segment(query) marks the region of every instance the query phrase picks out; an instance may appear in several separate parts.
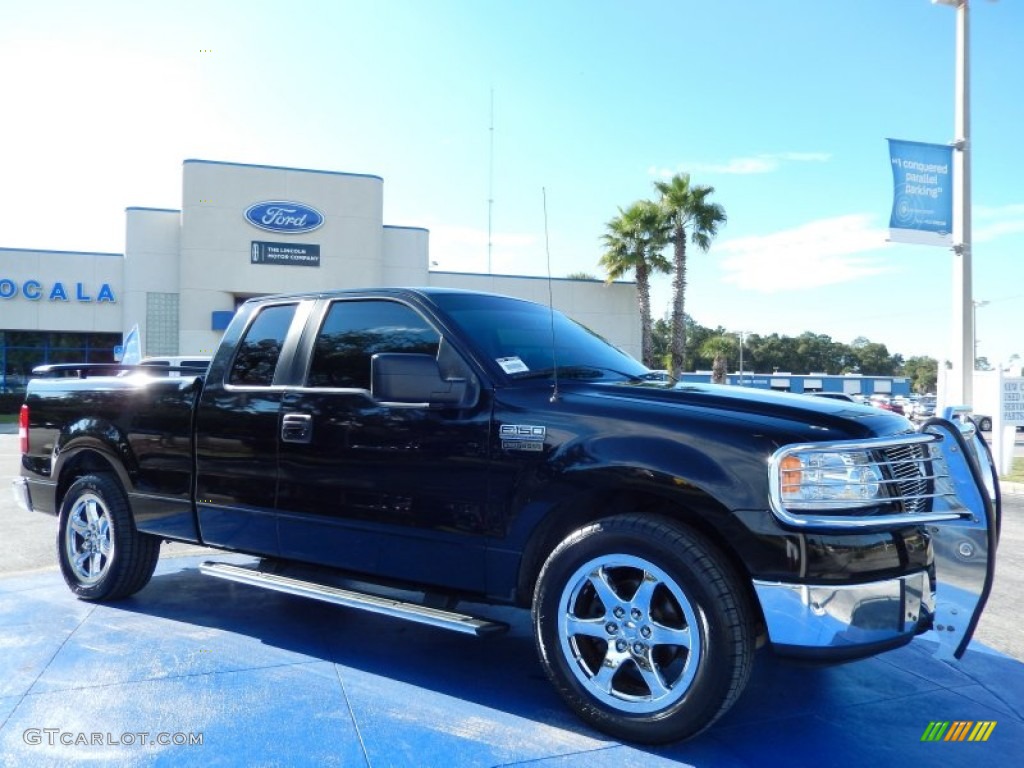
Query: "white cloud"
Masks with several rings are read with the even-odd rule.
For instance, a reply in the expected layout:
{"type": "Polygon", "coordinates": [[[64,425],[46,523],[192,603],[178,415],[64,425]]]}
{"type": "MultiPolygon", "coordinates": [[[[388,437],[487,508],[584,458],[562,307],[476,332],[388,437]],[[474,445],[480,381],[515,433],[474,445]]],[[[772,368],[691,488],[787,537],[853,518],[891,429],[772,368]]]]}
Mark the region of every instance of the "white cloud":
{"type": "Polygon", "coordinates": [[[769,153],[731,158],[723,162],[700,162],[682,163],[674,170],[663,167],[651,166],[648,170],[648,175],[669,178],[678,172],[715,173],[734,175],[749,175],[775,172],[787,163],[826,162],[832,157],[829,153],[815,152],[783,152],[779,153],[769,153]]]}
{"type": "Polygon", "coordinates": [[[403,223],[424,227],[429,230],[429,249],[432,268],[444,271],[482,273],[487,273],[489,254],[492,274],[543,274],[545,259],[543,243],[537,235],[525,233],[493,232],[491,236],[491,248],[488,254],[488,231],[483,228],[442,224],[430,217],[413,217],[403,217],[403,223]]]}
{"type": "Polygon", "coordinates": [[[1024,233],[1024,204],[1011,204],[1002,206],[973,206],[973,221],[974,225],[973,238],[974,242],[988,242],[1003,236],[1024,233]]]}
{"type": "Polygon", "coordinates": [[[798,291],[857,280],[887,272],[892,269],[881,261],[878,252],[886,247],[887,230],[872,227],[868,215],[848,215],[808,223],[796,228],[762,236],[755,236],[723,241],[715,245],[714,250],[721,258],[719,263],[725,274],[724,281],[741,289],[763,293],[798,291]]]}

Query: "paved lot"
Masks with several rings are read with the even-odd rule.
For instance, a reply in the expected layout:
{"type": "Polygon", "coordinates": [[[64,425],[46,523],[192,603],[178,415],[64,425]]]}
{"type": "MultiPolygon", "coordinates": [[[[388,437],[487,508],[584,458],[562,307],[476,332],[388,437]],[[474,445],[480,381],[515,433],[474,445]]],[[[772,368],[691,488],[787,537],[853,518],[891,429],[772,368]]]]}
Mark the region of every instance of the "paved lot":
{"type": "Polygon", "coordinates": [[[587,729],[568,712],[544,677],[536,659],[527,617],[520,611],[486,609],[513,626],[509,635],[482,641],[200,576],[195,550],[167,548],[152,584],[133,598],[104,606],[74,600],[53,565],[54,520],[21,512],[11,503],[7,487],[16,467],[16,439],[0,435],[0,518],[7,534],[0,577],[0,766],[97,765],[588,766],[846,766],[936,763],[954,767],[1017,762],[1024,734],[1024,647],[1015,596],[1022,594],[1024,497],[1009,498],[997,585],[978,635],[986,644],[1015,655],[1012,659],[975,646],[958,665],[937,661],[927,634],[907,647],[876,658],[836,667],[795,666],[760,652],[751,684],[735,708],[716,727],[691,742],[653,750],[620,744],[587,729]],[[921,742],[926,727],[934,720],[997,723],[986,743],[921,742]],[[173,744],[200,737],[202,744],[173,744]]]}

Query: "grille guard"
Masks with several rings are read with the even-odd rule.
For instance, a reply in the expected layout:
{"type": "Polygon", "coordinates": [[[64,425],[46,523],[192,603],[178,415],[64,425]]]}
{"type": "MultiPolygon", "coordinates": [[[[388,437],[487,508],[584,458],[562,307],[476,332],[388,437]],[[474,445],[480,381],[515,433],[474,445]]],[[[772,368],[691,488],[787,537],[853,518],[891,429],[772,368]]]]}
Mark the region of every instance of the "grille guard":
{"type": "Polygon", "coordinates": [[[966,408],[946,408],[946,419],[933,418],[922,424],[921,431],[950,435],[958,447],[968,471],[955,477],[958,492],[975,512],[971,517],[927,526],[932,538],[936,581],[933,629],[939,644],[935,655],[942,659],[961,658],[966,650],[989,597],[994,578],[996,554],[1001,526],[1001,497],[997,471],[988,446],[981,437],[966,408]]]}
{"type": "Polygon", "coordinates": [[[916,433],[883,438],[783,446],[770,458],[770,503],[772,512],[786,527],[802,532],[855,533],[919,525],[928,529],[934,556],[935,596],[932,626],[939,645],[936,655],[941,658],[960,658],[966,650],[989,595],[994,574],[995,557],[1001,521],[1001,502],[998,478],[989,449],[968,417],[969,409],[947,409],[947,418],[931,418],[916,433]],[[838,503],[822,503],[819,508],[805,512],[786,505],[782,496],[780,464],[784,458],[801,452],[840,451],[863,451],[887,457],[881,463],[920,464],[920,472],[912,477],[890,471],[885,481],[891,488],[888,504],[902,508],[898,513],[882,514],[863,509],[851,510],[838,503]]]}

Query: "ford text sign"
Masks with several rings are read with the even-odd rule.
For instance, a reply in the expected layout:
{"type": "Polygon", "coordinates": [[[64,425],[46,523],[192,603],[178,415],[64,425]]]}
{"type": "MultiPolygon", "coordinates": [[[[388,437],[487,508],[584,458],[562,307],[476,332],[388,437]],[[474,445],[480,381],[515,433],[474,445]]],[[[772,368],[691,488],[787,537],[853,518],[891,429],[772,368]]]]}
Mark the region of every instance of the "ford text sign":
{"type": "Polygon", "coordinates": [[[324,219],[323,214],[310,206],[290,201],[264,201],[250,206],[245,212],[245,218],[252,224],[261,229],[277,233],[294,234],[310,232],[322,226],[324,219]]]}

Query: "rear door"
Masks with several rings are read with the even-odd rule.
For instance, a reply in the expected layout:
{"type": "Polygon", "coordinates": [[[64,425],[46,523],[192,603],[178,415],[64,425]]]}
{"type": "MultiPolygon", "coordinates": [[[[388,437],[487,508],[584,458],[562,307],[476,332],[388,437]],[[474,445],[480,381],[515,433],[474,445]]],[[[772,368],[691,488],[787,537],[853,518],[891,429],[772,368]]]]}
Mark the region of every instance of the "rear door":
{"type": "Polygon", "coordinates": [[[288,368],[292,350],[314,302],[293,300],[262,305],[252,314],[236,341],[227,335],[222,343],[225,349],[234,343],[234,353],[227,359],[217,358],[211,366],[197,412],[196,441],[197,484],[196,505],[203,542],[222,547],[264,554],[278,554],[275,508],[280,410],[285,388],[276,382],[288,368]]]}
{"type": "Polygon", "coordinates": [[[491,400],[465,359],[420,310],[399,300],[383,298],[346,298],[323,302],[311,327],[316,332],[305,344],[310,360],[296,385],[283,394],[278,449],[280,454],[278,504],[282,556],[368,573],[452,587],[479,589],[483,586],[484,506],[487,494],[488,446],[491,400]],[[437,358],[444,377],[472,378],[472,389],[459,407],[430,407],[423,404],[387,404],[375,400],[371,391],[371,357],[376,353],[426,354],[437,358]]]}

